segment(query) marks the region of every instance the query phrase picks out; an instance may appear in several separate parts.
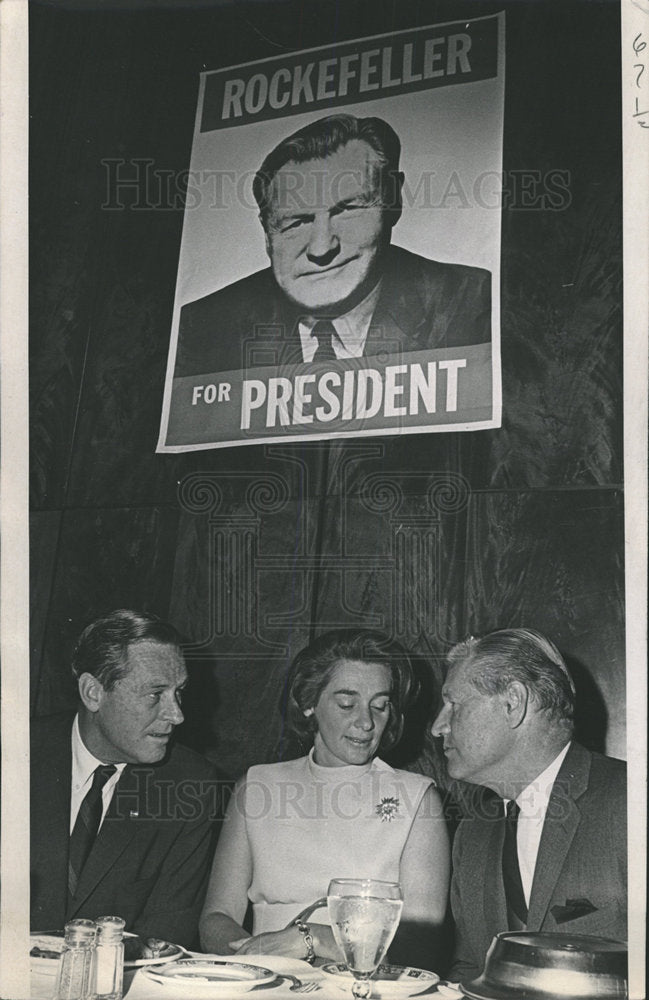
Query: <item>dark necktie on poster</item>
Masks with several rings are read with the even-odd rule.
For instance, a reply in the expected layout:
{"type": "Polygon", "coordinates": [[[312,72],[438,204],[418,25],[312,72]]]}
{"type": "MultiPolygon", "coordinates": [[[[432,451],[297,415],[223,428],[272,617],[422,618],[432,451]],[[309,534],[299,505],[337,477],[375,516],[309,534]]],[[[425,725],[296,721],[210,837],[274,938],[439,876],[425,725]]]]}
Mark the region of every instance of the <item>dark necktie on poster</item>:
{"type": "Polygon", "coordinates": [[[312,332],[318,343],[318,347],[312,360],[319,362],[336,360],[336,355],[333,346],[333,341],[336,336],[336,332],[332,322],[329,320],[318,320],[315,325],[312,332]]]}

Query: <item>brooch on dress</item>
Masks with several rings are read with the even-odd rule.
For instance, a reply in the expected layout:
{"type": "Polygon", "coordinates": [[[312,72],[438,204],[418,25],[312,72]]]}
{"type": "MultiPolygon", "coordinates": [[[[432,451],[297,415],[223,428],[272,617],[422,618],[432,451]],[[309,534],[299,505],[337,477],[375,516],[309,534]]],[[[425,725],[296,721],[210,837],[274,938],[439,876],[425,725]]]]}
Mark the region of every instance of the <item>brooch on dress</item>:
{"type": "Polygon", "coordinates": [[[399,799],[391,796],[384,796],[375,808],[376,813],[380,818],[382,822],[389,822],[393,820],[398,813],[399,809],[399,799]]]}

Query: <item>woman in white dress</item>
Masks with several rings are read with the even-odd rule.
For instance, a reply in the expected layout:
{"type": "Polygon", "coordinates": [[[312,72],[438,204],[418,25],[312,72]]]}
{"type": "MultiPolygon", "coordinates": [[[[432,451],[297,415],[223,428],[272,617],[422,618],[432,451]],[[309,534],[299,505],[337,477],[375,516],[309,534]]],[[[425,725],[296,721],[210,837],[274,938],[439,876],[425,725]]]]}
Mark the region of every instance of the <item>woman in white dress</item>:
{"type": "Polygon", "coordinates": [[[364,630],[339,630],[323,634],[294,658],[288,684],[287,723],[311,748],[309,754],[296,760],[252,767],[233,791],[215,855],[200,926],[203,949],[218,954],[279,954],[301,958],[339,958],[325,908],[316,910],[307,922],[297,917],[327,891],[329,880],[338,877],[368,877],[401,883],[404,902],[401,924],[395,943],[401,938],[398,956],[412,964],[422,956],[421,942],[426,940],[432,954],[447,908],[450,863],[448,836],[440,799],[431,778],[390,767],[376,755],[393,747],[402,735],[405,711],[416,688],[409,658],[401,645],[381,633],[364,630]],[[242,927],[249,901],[253,909],[253,932],[251,937],[242,927]],[[413,941],[412,957],[408,957],[408,937],[413,941]]]}

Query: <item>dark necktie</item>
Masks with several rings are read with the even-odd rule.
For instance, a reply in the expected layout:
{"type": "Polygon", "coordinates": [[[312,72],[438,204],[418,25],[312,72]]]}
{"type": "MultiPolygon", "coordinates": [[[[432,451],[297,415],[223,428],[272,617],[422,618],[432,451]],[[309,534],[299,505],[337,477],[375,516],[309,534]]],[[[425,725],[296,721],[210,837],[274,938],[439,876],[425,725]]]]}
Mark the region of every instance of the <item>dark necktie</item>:
{"type": "Polygon", "coordinates": [[[69,848],[68,887],[70,896],[74,896],[82,870],[87,860],[98,832],[101,820],[103,808],[102,801],[102,791],[106,783],[116,770],[115,765],[99,765],[94,772],[92,784],[81,803],[74,827],[70,836],[69,848]]]}
{"type": "Polygon", "coordinates": [[[506,807],[505,830],[502,859],[503,878],[504,884],[509,926],[510,930],[520,930],[526,925],[528,911],[523,889],[518,858],[517,845],[517,826],[520,809],[517,803],[513,800],[509,800],[506,807]]]}
{"type": "Polygon", "coordinates": [[[313,328],[312,333],[318,342],[318,346],[312,360],[316,362],[336,360],[336,355],[333,346],[333,340],[336,336],[336,332],[332,322],[329,320],[318,320],[313,328]]]}

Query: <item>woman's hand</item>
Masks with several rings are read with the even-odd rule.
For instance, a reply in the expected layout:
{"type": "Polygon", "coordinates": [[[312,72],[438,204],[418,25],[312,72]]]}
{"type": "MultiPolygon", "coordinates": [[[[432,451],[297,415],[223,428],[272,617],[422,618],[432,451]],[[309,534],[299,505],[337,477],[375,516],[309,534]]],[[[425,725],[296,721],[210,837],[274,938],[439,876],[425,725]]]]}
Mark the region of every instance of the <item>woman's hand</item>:
{"type": "Polygon", "coordinates": [[[304,960],[306,956],[306,948],[303,937],[295,925],[278,931],[263,933],[249,938],[230,941],[228,946],[238,955],[254,955],[275,954],[304,960]]]}

